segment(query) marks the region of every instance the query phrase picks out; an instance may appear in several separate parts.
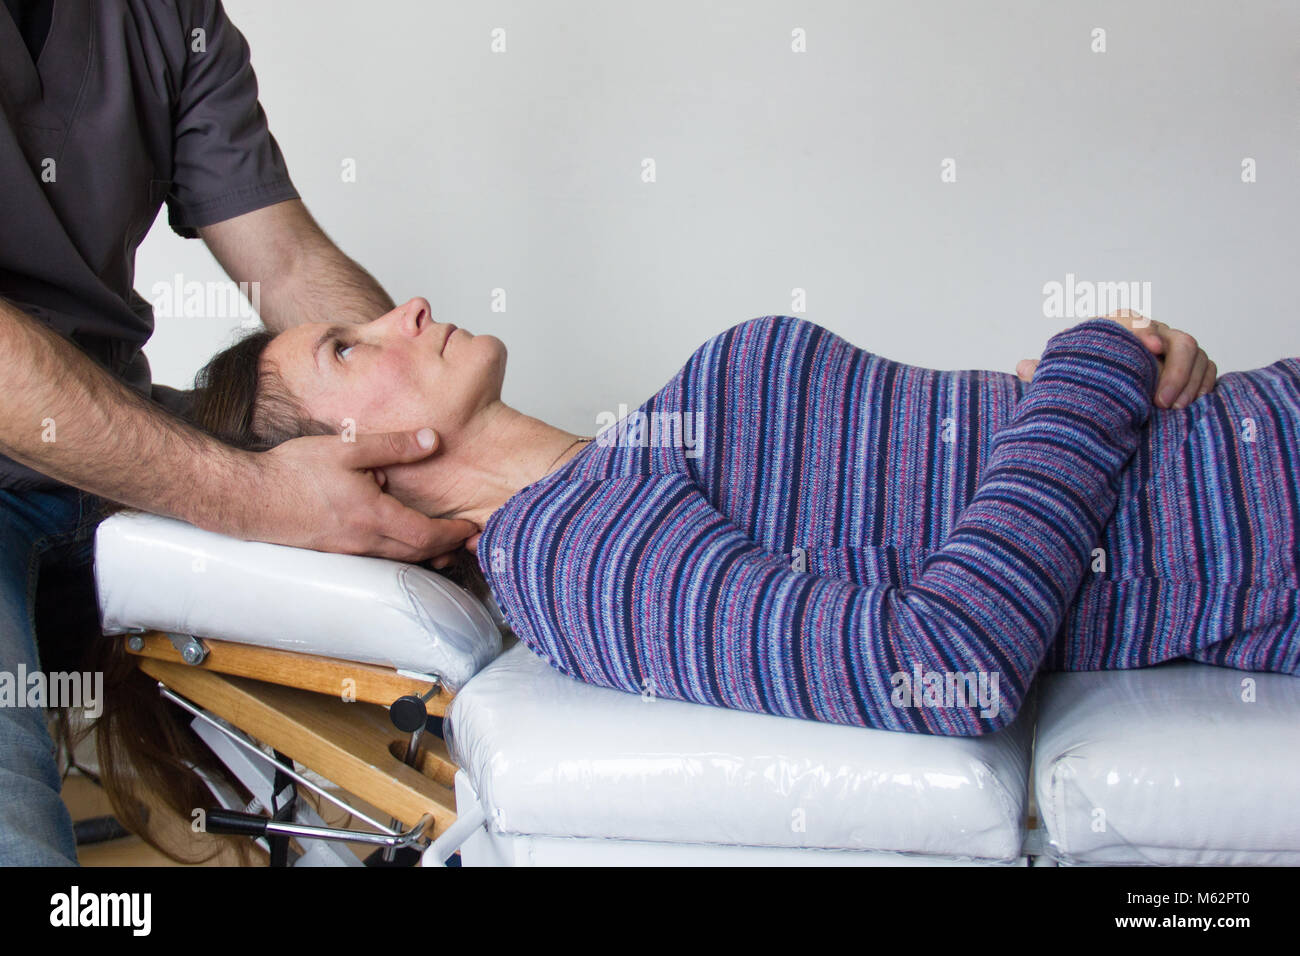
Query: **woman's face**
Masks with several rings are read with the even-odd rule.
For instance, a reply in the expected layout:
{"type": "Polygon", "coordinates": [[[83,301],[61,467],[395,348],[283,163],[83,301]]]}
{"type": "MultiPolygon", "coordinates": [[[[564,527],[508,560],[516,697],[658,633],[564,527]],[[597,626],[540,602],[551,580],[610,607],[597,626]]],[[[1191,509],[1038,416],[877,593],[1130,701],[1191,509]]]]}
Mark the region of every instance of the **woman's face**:
{"type": "Polygon", "coordinates": [[[482,408],[499,398],[506,362],[506,348],[500,340],[490,335],[475,336],[451,324],[433,322],[428,301],[418,297],[365,324],[310,323],[292,327],[279,334],[264,351],[262,362],[277,369],[287,387],[315,419],[340,427],[350,418],[359,433],[405,430],[431,426],[449,440],[482,408]]]}

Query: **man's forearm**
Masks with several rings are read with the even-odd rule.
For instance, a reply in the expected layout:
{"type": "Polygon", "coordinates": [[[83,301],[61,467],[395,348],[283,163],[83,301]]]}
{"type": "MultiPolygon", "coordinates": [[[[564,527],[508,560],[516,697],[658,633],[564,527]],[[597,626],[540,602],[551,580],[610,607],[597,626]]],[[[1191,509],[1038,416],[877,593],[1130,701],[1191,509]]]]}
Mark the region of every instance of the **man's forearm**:
{"type": "Polygon", "coordinates": [[[341,251],[320,227],[300,200],[288,200],[199,229],[201,237],[234,282],[257,282],[259,315],[268,330],[278,333],[291,326],[309,322],[368,322],[393,309],[394,303],[377,281],[363,268],[341,251]]]}
{"type": "Polygon", "coordinates": [[[369,273],[326,239],[324,244],[303,253],[291,274],[278,282],[272,291],[263,286],[263,307],[261,316],[268,329],[274,332],[305,322],[332,322],[361,323],[368,322],[392,310],[394,302],[369,273]]]}
{"type": "Polygon", "coordinates": [[[185,520],[212,530],[233,529],[237,519],[229,504],[239,499],[230,490],[248,486],[255,474],[254,454],[234,449],[182,422],[108,374],[70,342],[0,298],[0,360],[5,386],[0,395],[0,451],[52,478],[123,504],[185,520]]]}

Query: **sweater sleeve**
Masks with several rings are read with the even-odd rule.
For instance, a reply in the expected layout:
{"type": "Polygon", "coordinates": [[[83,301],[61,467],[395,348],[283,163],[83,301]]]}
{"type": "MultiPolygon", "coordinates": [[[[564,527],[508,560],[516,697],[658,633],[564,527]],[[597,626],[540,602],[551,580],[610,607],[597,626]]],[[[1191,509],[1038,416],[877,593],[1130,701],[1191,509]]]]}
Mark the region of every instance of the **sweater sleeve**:
{"type": "Polygon", "coordinates": [[[1120,475],[1150,411],[1157,362],[1132,332],[1109,320],[1090,320],[1050,338],[1031,385],[1008,423],[994,436],[980,485],[947,539],[908,585],[869,585],[792,570],[789,559],[762,548],[723,515],[685,475],[648,475],[580,482],[546,493],[571,496],[570,517],[535,537],[515,528],[487,544],[498,567],[489,577],[501,608],[521,640],[563,672],[581,680],[640,694],[848,725],[965,737],[995,731],[1012,722],[1086,572],[1091,553],[1115,505],[1120,475]]]}

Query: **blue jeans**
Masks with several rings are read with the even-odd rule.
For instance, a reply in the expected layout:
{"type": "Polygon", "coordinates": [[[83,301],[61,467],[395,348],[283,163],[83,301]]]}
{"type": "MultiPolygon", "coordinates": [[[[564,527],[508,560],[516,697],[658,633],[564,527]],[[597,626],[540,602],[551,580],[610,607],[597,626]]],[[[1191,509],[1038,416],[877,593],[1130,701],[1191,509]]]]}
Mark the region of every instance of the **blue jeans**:
{"type": "MultiPolygon", "coordinates": [[[[41,667],[36,635],[38,583],[41,572],[56,567],[61,572],[92,574],[94,532],[101,515],[102,499],[73,488],[50,490],[0,491],[0,672],[8,672],[16,683],[20,668],[31,674],[41,667]]],[[[43,707],[0,706],[0,866],[39,865],[78,865],[71,818],[60,796],[61,783],[53,745],[43,707]]],[[[26,687],[18,686],[16,692],[24,695],[26,687]]]]}

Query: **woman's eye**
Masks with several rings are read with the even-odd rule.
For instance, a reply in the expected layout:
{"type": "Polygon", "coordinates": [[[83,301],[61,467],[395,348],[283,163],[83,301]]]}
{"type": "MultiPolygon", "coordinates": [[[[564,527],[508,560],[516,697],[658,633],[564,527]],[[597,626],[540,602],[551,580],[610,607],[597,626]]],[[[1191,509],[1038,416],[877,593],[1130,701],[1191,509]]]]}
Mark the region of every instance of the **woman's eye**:
{"type": "Polygon", "coordinates": [[[335,343],[335,352],[337,357],[346,357],[343,353],[351,350],[355,346],[353,346],[340,341],[335,343]]]}

